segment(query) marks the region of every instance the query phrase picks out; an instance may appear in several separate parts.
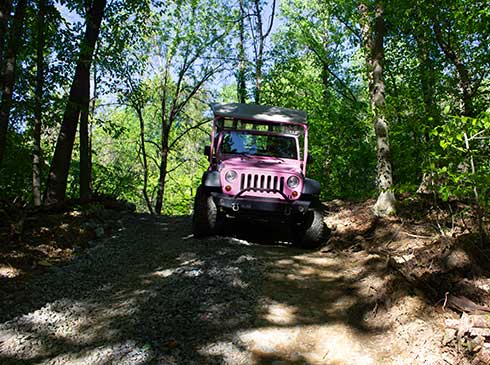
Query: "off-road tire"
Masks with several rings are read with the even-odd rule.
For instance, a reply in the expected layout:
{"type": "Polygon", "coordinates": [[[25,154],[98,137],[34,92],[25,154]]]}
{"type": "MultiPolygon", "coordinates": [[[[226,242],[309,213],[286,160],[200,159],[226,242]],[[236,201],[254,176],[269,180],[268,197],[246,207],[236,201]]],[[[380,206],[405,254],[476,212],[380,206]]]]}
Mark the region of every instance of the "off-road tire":
{"type": "Polygon", "coordinates": [[[324,217],[323,212],[318,202],[313,202],[311,208],[304,216],[301,222],[295,226],[293,233],[293,243],[299,247],[311,249],[319,247],[328,233],[328,229],[323,220],[324,217]]]}
{"type": "Polygon", "coordinates": [[[194,210],[192,222],[192,231],[195,238],[200,238],[212,235],[217,232],[218,220],[218,213],[217,208],[210,194],[201,186],[199,186],[196,192],[194,203],[194,210]]]}

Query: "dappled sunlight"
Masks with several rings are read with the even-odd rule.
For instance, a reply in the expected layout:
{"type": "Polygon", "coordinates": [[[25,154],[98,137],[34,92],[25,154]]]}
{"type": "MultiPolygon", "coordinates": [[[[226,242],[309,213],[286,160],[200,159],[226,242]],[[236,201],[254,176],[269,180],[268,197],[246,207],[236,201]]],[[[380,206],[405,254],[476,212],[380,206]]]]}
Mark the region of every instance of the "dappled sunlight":
{"type": "Polygon", "coordinates": [[[176,270],[176,268],[172,268],[174,269],[168,269],[158,270],[151,273],[150,276],[159,277],[165,278],[171,276],[176,270]]]}
{"type": "Polygon", "coordinates": [[[265,308],[266,313],[264,317],[268,322],[279,325],[288,325],[296,323],[296,316],[297,308],[281,303],[272,303],[265,308]]]}
{"type": "Polygon", "coordinates": [[[251,352],[254,363],[259,364],[271,363],[282,359],[285,363],[320,364],[354,364],[373,365],[378,364],[372,348],[367,347],[364,339],[348,326],[341,324],[332,323],[327,325],[296,326],[290,327],[267,327],[241,332],[237,334],[238,339],[245,344],[246,348],[251,352]]]}
{"type": "Polygon", "coordinates": [[[0,279],[5,278],[9,279],[17,277],[21,275],[22,275],[22,270],[19,269],[11,266],[9,265],[0,265],[0,279]]]}
{"type": "Polygon", "coordinates": [[[82,350],[70,363],[72,365],[101,364],[109,364],[117,362],[119,364],[144,365],[155,356],[154,355],[150,348],[143,346],[139,346],[135,341],[129,340],[121,343],[112,343],[105,346],[104,345],[95,347],[91,349],[82,350]]]}
{"type": "Polygon", "coordinates": [[[203,346],[196,351],[205,358],[211,359],[215,359],[225,364],[253,364],[254,362],[252,356],[249,351],[241,346],[236,345],[227,341],[213,343],[203,346]]]}
{"type": "Polygon", "coordinates": [[[335,299],[322,309],[324,313],[331,317],[335,317],[335,316],[349,308],[354,308],[358,300],[355,296],[340,296],[336,299],[335,299]]]}
{"type": "MultiPolygon", "coordinates": [[[[92,323],[93,311],[98,307],[82,302],[74,302],[65,300],[49,304],[44,308],[23,316],[18,321],[18,327],[8,326],[0,331],[0,338],[3,342],[2,347],[2,351],[5,356],[16,357],[19,348],[23,349],[27,346],[29,357],[34,357],[47,356],[52,353],[60,346],[66,346],[66,344],[77,347],[83,344],[90,344],[95,338],[94,332],[84,331],[88,328],[92,329],[101,323],[92,323]],[[66,307],[69,307],[69,318],[67,314],[66,307]]],[[[109,332],[104,335],[110,337],[109,332]]]]}
{"type": "MultiPolygon", "coordinates": [[[[280,307],[289,308],[294,308],[294,322],[285,314],[288,322],[292,324],[318,324],[342,321],[358,332],[375,334],[385,330],[382,326],[371,324],[366,320],[377,305],[378,293],[386,282],[380,277],[384,276],[383,270],[377,273],[370,273],[370,267],[361,264],[368,260],[360,260],[352,256],[341,260],[336,260],[323,256],[319,253],[306,253],[302,255],[296,255],[286,260],[282,259],[271,263],[267,272],[268,279],[264,285],[270,297],[265,302],[270,303],[280,303],[280,307]],[[349,269],[349,267],[358,267],[359,269],[349,269]]],[[[264,318],[270,318],[268,308],[264,308],[264,318]]],[[[275,318],[272,324],[281,324],[280,319],[275,318]]]]}
{"type": "Polygon", "coordinates": [[[4,339],[0,362],[33,364],[54,361],[70,364],[109,363],[141,364],[146,363],[181,364],[191,359],[203,364],[212,363],[257,365],[278,364],[335,364],[340,365],[363,364],[414,364],[395,354],[411,352],[410,343],[418,343],[417,335],[427,327],[421,317],[424,301],[400,294],[387,311],[385,303],[390,277],[379,257],[363,252],[328,254],[317,251],[303,251],[289,247],[256,244],[244,245],[228,239],[212,237],[208,240],[181,240],[182,233],[176,230],[161,243],[162,225],[151,226],[151,217],[143,227],[140,222],[124,232],[118,241],[107,240],[107,248],[102,244],[84,264],[73,268],[71,283],[84,290],[72,291],[63,286],[40,308],[0,326],[0,340],[4,339]],[[103,269],[93,272],[92,260],[101,260],[103,269]]]}
{"type": "Polygon", "coordinates": [[[21,360],[48,359],[56,360],[57,357],[71,356],[70,364],[113,363],[111,362],[134,364],[144,363],[153,357],[151,349],[147,347],[138,345],[133,339],[121,342],[116,341],[124,336],[124,323],[131,323],[133,318],[140,310],[140,297],[152,298],[156,294],[142,288],[131,291],[119,291],[105,298],[106,306],[100,306],[100,302],[92,301],[76,301],[65,299],[48,304],[43,308],[21,317],[17,320],[16,327],[13,323],[0,330],[0,341],[2,345],[2,355],[4,359],[16,359],[14,363],[21,360]]]}

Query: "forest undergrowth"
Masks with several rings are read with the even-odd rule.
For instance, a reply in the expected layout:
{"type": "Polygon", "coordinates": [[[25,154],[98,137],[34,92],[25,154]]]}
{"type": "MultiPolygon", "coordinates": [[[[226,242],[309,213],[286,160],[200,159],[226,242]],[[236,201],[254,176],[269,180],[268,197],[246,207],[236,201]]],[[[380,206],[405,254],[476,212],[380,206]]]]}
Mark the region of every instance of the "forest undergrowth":
{"type": "MultiPolygon", "coordinates": [[[[384,259],[387,271],[396,275],[388,283],[381,292],[376,292],[374,312],[381,311],[389,312],[390,307],[403,296],[407,295],[422,298],[426,304],[445,319],[441,326],[441,345],[453,350],[456,358],[462,365],[471,359],[471,364],[488,364],[490,359],[489,353],[490,325],[487,315],[490,311],[490,249],[487,235],[481,233],[477,215],[477,208],[466,202],[459,200],[443,201],[431,195],[413,197],[407,196],[400,200],[397,216],[377,218],[370,212],[373,201],[367,201],[360,203],[347,203],[336,200],[324,204],[328,212],[326,220],[333,230],[333,235],[324,251],[356,252],[361,250],[378,255],[384,259]]],[[[488,218],[484,219],[485,227],[488,227],[488,218]]]]}
{"type": "Polygon", "coordinates": [[[0,201],[0,268],[0,296],[5,304],[9,304],[12,300],[19,301],[17,295],[24,290],[27,281],[46,272],[51,266],[60,266],[68,263],[94,245],[97,239],[110,236],[121,228],[123,216],[129,214],[134,211],[134,206],[130,203],[111,198],[101,196],[82,206],[72,201],[56,207],[44,208],[46,207],[30,208],[26,207],[21,201],[0,201]]]}

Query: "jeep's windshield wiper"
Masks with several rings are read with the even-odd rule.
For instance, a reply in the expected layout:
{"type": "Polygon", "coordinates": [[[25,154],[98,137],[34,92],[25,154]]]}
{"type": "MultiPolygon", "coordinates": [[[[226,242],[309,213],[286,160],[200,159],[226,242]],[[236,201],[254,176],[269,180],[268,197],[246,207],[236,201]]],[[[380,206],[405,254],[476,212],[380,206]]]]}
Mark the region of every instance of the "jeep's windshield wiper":
{"type": "Polygon", "coordinates": [[[271,159],[278,163],[282,163],[285,161],[280,157],[271,155],[259,154],[255,155],[257,156],[266,157],[271,159]]]}
{"type": "Polygon", "coordinates": [[[284,161],[281,157],[273,156],[268,156],[271,157],[274,159],[278,160],[279,163],[283,163],[284,161]]]}

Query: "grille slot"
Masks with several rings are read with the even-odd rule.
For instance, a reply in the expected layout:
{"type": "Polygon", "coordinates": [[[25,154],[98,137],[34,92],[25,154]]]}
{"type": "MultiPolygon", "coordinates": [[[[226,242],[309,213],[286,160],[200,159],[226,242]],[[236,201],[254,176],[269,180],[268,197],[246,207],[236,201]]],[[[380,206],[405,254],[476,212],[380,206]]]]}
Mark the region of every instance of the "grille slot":
{"type": "Polygon", "coordinates": [[[240,190],[249,189],[256,191],[267,191],[274,190],[283,191],[284,185],[284,177],[280,177],[276,176],[260,174],[244,174],[246,173],[240,175],[240,190]]]}

